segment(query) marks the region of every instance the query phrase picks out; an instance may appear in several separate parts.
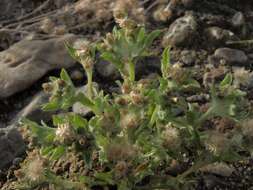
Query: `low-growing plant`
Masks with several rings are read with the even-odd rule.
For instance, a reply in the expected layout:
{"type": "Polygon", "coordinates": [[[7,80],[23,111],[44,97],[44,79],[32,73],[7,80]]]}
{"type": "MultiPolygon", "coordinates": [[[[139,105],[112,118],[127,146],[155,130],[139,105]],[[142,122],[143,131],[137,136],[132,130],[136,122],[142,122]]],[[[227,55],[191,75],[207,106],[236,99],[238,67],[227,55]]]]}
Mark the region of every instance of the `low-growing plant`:
{"type": "MultiPolygon", "coordinates": [[[[197,180],[196,173],[205,166],[217,162],[233,162],[239,160],[247,159],[246,153],[252,153],[252,148],[249,144],[249,139],[245,137],[243,121],[248,119],[251,110],[249,103],[245,97],[246,93],[233,84],[233,75],[228,73],[222,82],[210,84],[210,90],[211,100],[205,106],[207,110],[203,111],[201,103],[189,103],[186,96],[203,91],[202,86],[194,77],[190,70],[178,64],[170,64],[170,47],[164,50],[161,61],[161,75],[153,78],[146,78],[135,81],[135,64],[140,57],[149,55],[147,50],[160,32],[156,31],[146,34],[145,28],[137,26],[132,20],[125,20],[123,27],[119,29],[115,28],[112,33],[107,34],[103,42],[96,44],[86,44],[84,49],[77,50],[67,45],[71,55],[83,65],[88,77],[88,94],[77,91],[66,71],[62,70],[60,78],[50,77],[51,82],[44,84],[45,91],[51,94],[50,102],[43,106],[45,111],[58,110],[67,110],[72,107],[74,103],[78,102],[92,110],[94,115],[89,119],[72,112],[65,112],[52,117],[52,127],[44,123],[40,124],[24,119],[21,123],[28,129],[27,134],[33,138],[33,144],[39,151],[28,156],[27,161],[23,163],[18,175],[18,188],[31,189],[40,185],[47,184],[56,189],[108,189],[112,188],[120,190],[151,189],[191,189],[197,180]],[[118,83],[122,93],[107,95],[101,90],[99,91],[92,86],[92,69],[95,58],[96,50],[100,51],[100,57],[116,66],[122,77],[124,83],[118,83]],[[72,179],[63,175],[58,175],[51,170],[53,161],[64,157],[70,152],[77,154],[84,162],[85,174],[76,172],[76,177],[72,179]],[[225,133],[205,127],[207,120],[225,118],[235,123],[232,129],[225,133]],[[182,171],[172,175],[169,171],[174,163],[178,165],[186,165],[182,171]]],[[[253,126],[247,123],[247,129],[253,126]]]]}

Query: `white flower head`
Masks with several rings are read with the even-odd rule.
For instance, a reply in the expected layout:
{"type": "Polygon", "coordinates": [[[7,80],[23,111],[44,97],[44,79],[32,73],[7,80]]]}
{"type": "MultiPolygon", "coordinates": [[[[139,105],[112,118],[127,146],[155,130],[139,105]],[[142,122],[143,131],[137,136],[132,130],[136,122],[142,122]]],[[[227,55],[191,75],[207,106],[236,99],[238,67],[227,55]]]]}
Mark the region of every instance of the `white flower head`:
{"type": "Polygon", "coordinates": [[[234,84],[237,86],[241,85],[239,84],[243,85],[247,85],[250,81],[253,76],[253,72],[251,72],[242,67],[234,67],[233,70],[234,74],[233,72],[234,78],[234,84]]]}
{"type": "Polygon", "coordinates": [[[180,146],[181,144],[181,142],[180,133],[178,129],[170,125],[167,125],[165,129],[162,134],[163,143],[165,147],[174,149],[175,148],[180,146]]]}
{"type": "Polygon", "coordinates": [[[55,133],[56,134],[56,138],[61,142],[69,142],[74,140],[75,138],[75,133],[72,127],[72,126],[67,123],[63,124],[58,125],[58,127],[55,133]]]}

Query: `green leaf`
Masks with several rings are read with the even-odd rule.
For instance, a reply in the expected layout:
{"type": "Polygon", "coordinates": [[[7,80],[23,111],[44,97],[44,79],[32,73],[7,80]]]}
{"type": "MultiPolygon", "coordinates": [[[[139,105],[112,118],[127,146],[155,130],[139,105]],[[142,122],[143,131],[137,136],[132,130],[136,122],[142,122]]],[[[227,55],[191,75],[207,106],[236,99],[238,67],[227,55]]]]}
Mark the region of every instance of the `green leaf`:
{"type": "Polygon", "coordinates": [[[146,48],[150,47],[153,42],[161,33],[161,31],[159,30],[155,30],[153,31],[149,34],[148,35],[145,40],[144,44],[144,48],[146,48]]]}
{"type": "Polygon", "coordinates": [[[95,173],[95,178],[99,180],[103,181],[111,185],[114,185],[115,183],[113,179],[113,177],[112,172],[97,172],[99,173],[95,173]]]}
{"type": "Polygon", "coordinates": [[[84,93],[79,92],[76,97],[76,101],[80,102],[81,104],[88,107],[93,110],[94,109],[94,105],[93,101],[91,101],[88,97],[83,94],[84,93]]]}
{"type": "Polygon", "coordinates": [[[43,105],[42,106],[42,110],[45,111],[54,111],[60,109],[61,105],[60,107],[60,101],[57,99],[53,99],[55,100],[52,100],[49,102],[43,105]]]}
{"type": "Polygon", "coordinates": [[[73,86],[73,85],[72,81],[70,77],[64,68],[63,70],[62,68],[60,75],[61,79],[68,83],[69,85],[73,86]]]}
{"type": "Polygon", "coordinates": [[[53,115],[52,117],[53,125],[56,126],[66,123],[66,115],[53,115]]]}
{"type": "Polygon", "coordinates": [[[143,43],[143,42],[145,38],[145,28],[143,27],[142,26],[139,30],[137,37],[137,42],[139,43],[143,43]]]}
{"type": "Polygon", "coordinates": [[[42,147],[40,151],[43,156],[47,156],[52,153],[55,147],[51,145],[51,146],[42,147]]]}
{"type": "Polygon", "coordinates": [[[116,56],[112,53],[108,52],[104,52],[101,54],[101,58],[105,60],[106,61],[110,62],[111,63],[118,69],[121,71],[123,69],[123,65],[120,61],[119,58],[115,57],[116,56]]]}
{"type": "Polygon", "coordinates": [[[27,126],[31,131],[35,137],[37,137],[39,143],[44,144],[48,144],[53,143],[53,142],[55,135],[55,129],[50,127],[45,126],[41,126],[39,125],[35,122],[31,121],[27,119],[22,119],[21,122],[21,124],[27,126]]]}
{"type": "Polygon", "coordinates": [[[62,146],[57,146],[59,147],[54,148],[54,151],[53,149],[51,156],[50,154],[50,159],[55,160],[59,159],[60,158],[64,155],[66,151],[66,147],[62,146]]]}
{"type": "Polygon", "coordinates": [[[66,42],[64,43],[66,48],[67,48],[69,55],[75,60],[79,62],[80,62],[80,60],[76,53],[76,49],[71,46],[71,45],[66,42]]]}
{"type": "Polygon", "coordinates": [[[75,114],[72,114],[68,116],[68,119],[70,123],[74,128],[78,129],[82,128],[87,129],[88,125],[88,124],[87,120],[79,115],[75,114]]]}
{"type": "Polygon", "coordinates": [[[196,90],[201,88],[200,84],[199,83],[199,82],[194,79],[188,79],[188,81],[186,81],[186,84],[182,85],[182,89],[185,91],[196,91],[196,90]]]}
{"type": "Polygon", "coordinates": [[[92,151],[88,150],[85,150],[83,154],[83,158],[87,167],[91,169],[92,167],[92,160],[93,162],[92,157],[92,151]]]}
{"type": "Polygon", "coordinates": [[[167,78],[168,76],[168,70],[170,66],[170,47],[168,47],[164,49],[162,56],[161,69],[163,77],[163,78],[167,78]]]}
{"type": "Polygon", "coordinates": [[[226,75],[225,78],[221,81],[220,86],[221,88],[227,86],[231,86],[233,81],[233,78],[231,73],[230,73],[226,75]]]}

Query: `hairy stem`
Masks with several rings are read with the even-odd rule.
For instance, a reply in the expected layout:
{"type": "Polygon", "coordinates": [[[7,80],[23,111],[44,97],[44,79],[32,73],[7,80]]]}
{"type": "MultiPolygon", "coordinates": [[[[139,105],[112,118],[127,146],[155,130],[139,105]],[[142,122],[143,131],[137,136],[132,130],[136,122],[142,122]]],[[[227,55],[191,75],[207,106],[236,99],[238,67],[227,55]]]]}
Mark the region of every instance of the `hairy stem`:
{"type": "Polygon", "coordinates": [[[88,96],[91,100],[93,97],[93,89],[92,78],[93,76],[92,69],[88,69],[86,72],[87,76],[87,86],[88,90],[87,88],[88,92],[88,96]]]}

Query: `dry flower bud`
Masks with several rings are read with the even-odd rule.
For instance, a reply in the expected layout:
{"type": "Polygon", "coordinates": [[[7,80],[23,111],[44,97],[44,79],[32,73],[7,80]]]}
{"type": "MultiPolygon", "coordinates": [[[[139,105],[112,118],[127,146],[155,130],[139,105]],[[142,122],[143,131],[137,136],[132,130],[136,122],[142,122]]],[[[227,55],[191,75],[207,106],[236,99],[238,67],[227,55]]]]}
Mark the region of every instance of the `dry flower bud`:
{"type": "Polygon", "coordinates": [[[89,57],[87,57],[81,61],[82,64],[85,70],[88,69],[89,69],[93,68],[94,62],[92,58],[88,56],[89,57]]]}
{"type": "Polygon", "coordinates": [[[138,25],[132,20],[130,19],[124,19],[119,22],[119,26],[122,28],[124,28],[131,31],[138,25]]]}
{"type": "Polygon", "coordinates": [[[128,104],[128,100],[125,98],[121,97],[117,97],[115,100],[115,103],[118,104],[123,105],[127,105],[128,104]]]}
{"type": "Polygon", "coordinates": [[[130,93],[130,97],[131,97],[133,103],[136,104],[140,104],[144,102],[144,98],[140,93],[140,92],[136,90],[132,90],[130,93]]]}
{"type": "Polygon", "coordinates": [[[43,83],[42,86],[43,90],[47,93],[51,93],[53,89],[52,85],[49,83],[43,83]]]}
{"type": "Polygon", "coordinates": [[[47,18],[42,21],[42,26],[41,24],[40,28],[44,33],[48,33],[48,34],[53,32],[53,30],[55,26],[55,24],[51,19],[47,18]]]}
{"type": "Polygon", "coordinates": [[[58,79],[57,82],[60,87],[64,87],[66,84],[67,83],[63,80],[62,79],[58,79]]]}
{"type": "Polygon", "coordinates": [[[122,112],[121,117],[120,123],[121,127],[126,129],[130,129],[138,127],[139,123],[139,119],[137,115],[133,113],[128,113],[122,112]]]}
{"type": "Polygon", "coordinates": [[[171,9],[168,9],[164,6],[160,7],[153,13],[154,20],[159,21],[160,21],[164,22],[168,20],[172,17],[173,13],[172,13],[171,9]]]}
{"type": "Polygon", "coordinates": [[[121,90],[123,94],[128,94],[129,92],[130,94],[131,88],[130,84],[126,83],[124,83],[121,88],[121,90]]]}
{"type": "Polygon", "coordinates": [[[80,141],[78,141],[81,146],[84,146],[88,144],[87,139],[84,137],[83,137],[78,140],[80,141]]]}
{"type": "Polygon", "coordinates": [[[115,167],[115,172],[116,178],[121,178],[123,177],[127,174],[128,170],[128,164],[124,161],[118,161],[115,167]]]}

